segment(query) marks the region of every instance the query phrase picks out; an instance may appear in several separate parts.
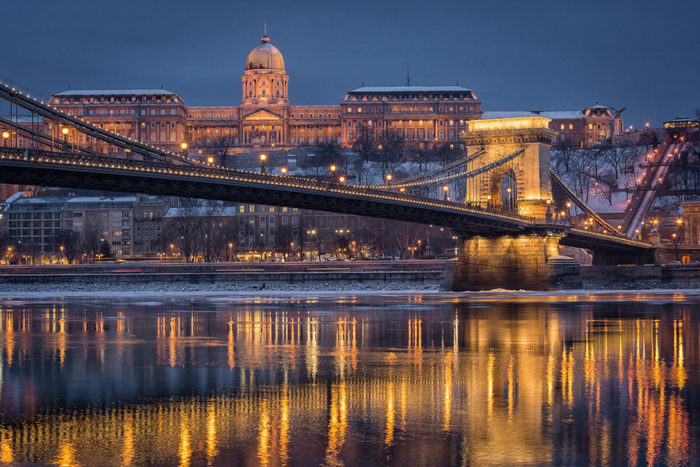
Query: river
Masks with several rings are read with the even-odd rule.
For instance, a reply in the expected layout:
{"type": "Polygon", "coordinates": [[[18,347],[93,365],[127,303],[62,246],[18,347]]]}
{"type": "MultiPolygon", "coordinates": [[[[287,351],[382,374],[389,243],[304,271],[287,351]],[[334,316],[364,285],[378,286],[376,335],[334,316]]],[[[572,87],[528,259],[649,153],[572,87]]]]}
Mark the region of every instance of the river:
{"type": "Polygon", "coordinates": [[[333,296],[148,298],[141,297],[0,299],[1,372],[0,377],[0,462],[99,465],[153,464],[158,465],[344,465],[669,464],[688,464],[698,458],[700,402],[700,295],[685,292],[604,292],[587,294],[455,294],[333,296]]]}

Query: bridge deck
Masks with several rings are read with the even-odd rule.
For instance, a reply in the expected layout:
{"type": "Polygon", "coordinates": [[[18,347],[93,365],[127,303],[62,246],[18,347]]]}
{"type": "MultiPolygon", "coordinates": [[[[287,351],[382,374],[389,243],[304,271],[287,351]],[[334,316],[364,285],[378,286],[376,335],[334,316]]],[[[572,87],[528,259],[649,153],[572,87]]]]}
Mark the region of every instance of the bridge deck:
{"type": "Polygon", "coordinates": [[[357,187],[288,176],[268,175],[245,171],[215,168],[178,166],[142,161],[38,151],[1,150],[0,155],[0,182],[103,190],[201,198],[302,208],[350,214],[363,215],[443,226],[470,233],[513,232],[526,231],[534,226],[533,219],[442,200],[417,197],[409,194],[357,187]]]}

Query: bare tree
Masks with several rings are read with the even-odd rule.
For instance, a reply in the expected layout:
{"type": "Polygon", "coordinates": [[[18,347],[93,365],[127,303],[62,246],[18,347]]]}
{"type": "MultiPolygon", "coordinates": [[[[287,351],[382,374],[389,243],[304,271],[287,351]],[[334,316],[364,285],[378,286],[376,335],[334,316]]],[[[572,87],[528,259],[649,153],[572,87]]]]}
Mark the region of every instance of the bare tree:
{"type": "Polygon", "coordinates": [[[234,146],[232,138],[228,137],[225,137],[217,139],[214,149],[214,154],[218,161],[219,165],[226,167],[229,161],[229,153],[230,149],[234,146]]]}
{"type": "Polygon", "coordinates": [[[200,235],[202,231],[201,225],[199,221],[199,217],[201,206],[201,200],[189,198],[181,198],[177,216],[174,222],[174,237],[175,241],[187,262],[193,262],[198,252],[198,246],[201,240],[200,235]]]}
{"type": "Polygon", "coordinates": [[[98,254],[100,247],[100,241],[102,233],[99,223],[94,217],[88,217],[84,223],[82,232],[83,248],[86,253],[94,260],[96,254],[98,254]]]}
{"type": "Polygon", "coordinates": [[[294,241],[293,228],[291,225],[287,224],[288,225],[282,225],[277,228],[275,238],[275,249],[283,254],[287,258],[291,247],[291,243],[294,241]]]}
{"type": "Polygon", "coordinates": [[[63,229],[57,234],[54,241],[58,245],[59,249],[66,258],[67,262],[71,265],[80,255],[81,237],[79,232],[74,231],[70,229],[63,229]]]}

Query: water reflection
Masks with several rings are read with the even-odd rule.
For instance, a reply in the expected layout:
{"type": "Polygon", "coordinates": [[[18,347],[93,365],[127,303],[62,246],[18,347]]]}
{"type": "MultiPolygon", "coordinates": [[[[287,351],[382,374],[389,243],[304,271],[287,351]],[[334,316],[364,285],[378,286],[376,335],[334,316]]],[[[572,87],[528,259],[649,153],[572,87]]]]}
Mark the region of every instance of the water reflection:
{"type": "Polygon", "coordinates": [[[691,297],[673,296],[617,301],[564,299],[455,301],[433,297],[278,300],[242,302],[208,300],[147,302],[117,301],[3,302],[0,306],[2,361],[0,376],[0,462],[74,464],[261,464],[265,465],[386,463],[420,465],[469,463],[492,464],[594,463],[687,464],[697,455],[697,410],[693,404],[698,388],[700,309],[691,297]]]}

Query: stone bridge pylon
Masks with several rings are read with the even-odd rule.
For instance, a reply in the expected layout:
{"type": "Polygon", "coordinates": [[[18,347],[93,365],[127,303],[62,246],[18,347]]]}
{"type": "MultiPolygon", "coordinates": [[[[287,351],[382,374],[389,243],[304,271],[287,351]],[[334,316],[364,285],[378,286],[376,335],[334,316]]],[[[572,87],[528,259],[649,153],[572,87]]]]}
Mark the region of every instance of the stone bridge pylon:
{"type": "Polygon", "coordinates": [[[480,234],[460,233],[461,243],[459,257],[447,265],[443,287],[450,290],[520,289],[539,290],[580,285],[580,269],[576,261],[559,256],[560,231],[548,229],[546,225],[551,220],[552,182],[550,172],[550,145],[557,132],[550,130],[548,117],[528,117],[488,120],[476,120],[469,122],[469,130],[464,137],[468,148],[467,159],[472,154],[482,153],[469,162],[468,170],[476,170],[490,164],[497,165],[494,169],[467,180],[465,202],[470,204],[509,212],[538,220],[535,224],[541,226],[530,230],[508,233],[480,234]]]}

